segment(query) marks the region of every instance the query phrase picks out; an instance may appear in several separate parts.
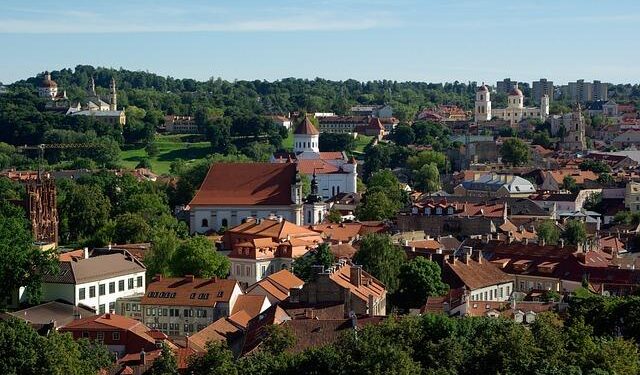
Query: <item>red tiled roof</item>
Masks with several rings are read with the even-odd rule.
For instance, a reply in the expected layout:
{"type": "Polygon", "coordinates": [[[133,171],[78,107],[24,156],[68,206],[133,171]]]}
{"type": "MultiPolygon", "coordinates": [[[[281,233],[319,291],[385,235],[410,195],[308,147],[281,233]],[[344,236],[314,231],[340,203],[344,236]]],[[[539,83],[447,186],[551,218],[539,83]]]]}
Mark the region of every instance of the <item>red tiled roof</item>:
{"type": "Polygon", "coordinates": [[[304,117],[306,118],[300,123],[296,129],[295,128],[294,134],[307,135],[318,135],[319,133],[315,126],[313,124],[309,119],[308,117],[304,117]]]}
{"type": "Polygon", "coordinates": [[[200,188],[190,203],[191,206],[205,205],[292,205],[291,188],[296,179],[296,165],[291,163],[218,163],[212,165],[200,188]]]}
{"type": "Polygon", "coordinates": [[[142,305],[190,306],[214,306],[219,302],[228,303],[237,284],[236,280],[212,278],[210,279],[194,278],[188,277],[181,278],[164,278],[155,281],[149,284],[145,294],[141,301],[142,305]]]}
{"type": "Polygon", "coordinates": [[[480,263],[470,258],[466,264],[463,260],[457,259],[453,262],[449,261],[445,262],[444,268],[450,270],[459,280],[461,282],[470,289],[473,290],[506,282],[513,281],[513,277],[500,270],[498,267],[483,259],[480,263]]]}

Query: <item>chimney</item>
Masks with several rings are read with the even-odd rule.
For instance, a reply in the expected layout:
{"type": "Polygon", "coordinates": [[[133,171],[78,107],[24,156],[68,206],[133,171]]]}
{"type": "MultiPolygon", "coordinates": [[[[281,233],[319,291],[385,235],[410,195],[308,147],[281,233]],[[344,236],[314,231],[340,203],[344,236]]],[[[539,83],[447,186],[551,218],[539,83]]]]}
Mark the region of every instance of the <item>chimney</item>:
{"type": "Polygon", "coordinates": [[[362,267],[358,265],[352,265],[350,268],[350,283],[356,287],[360,287],[362,284],[362,267]]]}
{"type": "Polygon", "coordinates": [[[89,257],[89,251],[88,247],[84,247],[83,251],[84,259],[88,259],[89,257]]]}
{"type": "Polygon", "coordinates": [[[144,365],[146,357],[146,354],[144,350],[141,350],[140,355],[140,361],[142,365],[144,365]]]}
{"type": "Polygon", "coordinates": [[[106,313],[104,317],[106,318],[104,319],[111,319],[111,312],[107,313],[106,313]]]}
{"type": "Polygon", "coordinates": [[[185,280],[187,280],[189,282],[193,282],[194,280],[194,275],[185,275],[185,280]]]}
{"type": "Polygon", "coordinates": [[[476,261],[480,264],[482,263],[482,259],[483,257],[482,252],[481,250],[477,250],[475,251],[476,257],[476,261]]]}

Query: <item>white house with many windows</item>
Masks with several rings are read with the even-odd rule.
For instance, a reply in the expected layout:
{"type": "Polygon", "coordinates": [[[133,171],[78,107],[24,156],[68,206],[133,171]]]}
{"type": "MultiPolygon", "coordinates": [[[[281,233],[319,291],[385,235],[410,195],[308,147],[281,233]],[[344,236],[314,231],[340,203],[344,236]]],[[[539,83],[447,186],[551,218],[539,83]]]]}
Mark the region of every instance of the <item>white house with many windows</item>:
{"type": "Polygon", "coordinates": [[[97,313],[101,314],[115,310],[115,303],[118,298],[145,293],[145,274],[146,270],[143,264],[125,250],[118,250],[96,249],[91,255],[87,249],[60,254],[60,272],[43,274],[42,295],[42,301],[64,300],[75,305],[82,305],[95,309],[97,313]]]}

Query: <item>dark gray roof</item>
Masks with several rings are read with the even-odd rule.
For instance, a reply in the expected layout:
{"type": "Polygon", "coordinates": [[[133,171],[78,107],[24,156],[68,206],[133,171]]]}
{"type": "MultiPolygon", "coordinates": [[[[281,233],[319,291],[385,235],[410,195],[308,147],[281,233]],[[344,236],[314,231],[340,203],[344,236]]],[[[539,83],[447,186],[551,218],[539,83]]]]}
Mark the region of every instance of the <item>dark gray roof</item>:
{"type": "Polygon", "coordinates": [[[143,264],[134,258],[130,253],[126,252],[115,251],[105,255],[94,256],[84,259],[60,262],[60,270],[56,273],[44,273],[42,282],[49,283],[78,284],[140,272],[144,272],[145,268],[143,264]]]}
{"type": "Polygon", "coordinates": [[[83,317],[95,315],[95,310],[80,306],[75,306],[71,304],[59,301],[53,301],[10,313],[12,315],[20,319],[26,320],[32,324],[47,324],[52,321],[56,321],[56,326],[64,326],[78,317],[83,317]]]}
{"type": "Polygon", "coordinates": [[[492,204],[507,203],[508,211],[509,216],[514,215],[549,216],[549,213],[528,198],[511,198],[513,197],[495,198],[477,197],[469,196],[446,196],[447,202],[458,202],[462,203],[466,202],[471,203],[479,203],[492,204]]]}

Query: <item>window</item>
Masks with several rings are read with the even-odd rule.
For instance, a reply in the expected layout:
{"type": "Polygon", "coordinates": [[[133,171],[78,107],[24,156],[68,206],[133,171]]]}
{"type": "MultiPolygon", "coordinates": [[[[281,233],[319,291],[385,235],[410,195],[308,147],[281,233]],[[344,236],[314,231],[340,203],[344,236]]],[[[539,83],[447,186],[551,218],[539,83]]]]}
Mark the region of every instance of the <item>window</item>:
{"type": "Polygon", "coordinates": [[[193,332],[193,324],[184,324],[184,332],[193,332]]]}
{"type": "Polygon", "coordinates": [[[104,332],[97,332],[96,335],[96,340],[100,341],[101,343],[104,339],[104,332]]]}
{"type": "Polygon", "coordinates": [[[136,287],[142,287],[143,282],[143,278],[142,276],[138,276],[136,280],[136,287]]]}
{"type": "Polygon", "coordinates": [[[110,302],[109,305],[109,312],[115,311],[115,302],[110,302]]]}
{"type": "Polygon", "coordinates": [[[266,273],[266,266],[262,265],[264,266],[261,266],[261,276],[264,277],[266,273]]]}
{"type": "Polygon", "coordinates": [[[105,284],[99,284],[99,295],[102,296],[106,294],[105,291],[105,284]]]}
{"type": "Polygon", "coordinates": [[[222,227],[228,227],[228,221],[225,217],[225,219],[222,219],[221,223],[222,225],[222,227]]]}
{"type": "Polygon", "coordinates": [[[99,314],[104,314],[106,310],[106,306],[105,304],[101,304],[100,306],[99,304],[99,314]]]}
{"type": "Polygon", "coordinates": [[[118,291],[124,291],[125,289],[125,281],[123,280],[119,280],[118,283],[118,291]]]}
{"type": "Polygon", "coordinates": [[[240,265],[236,265],[236,270],[235,274],[238,276],[240,276],[241,271],[241,267],[240,265]]]}
{"type": "Polygon", "coordinates": [[[127,303],[126,304],[126,311],[130,311],[131,309],[131,304],[127,303]]]}
{"type": "Polygon", "coordinates": [[[204,227],[209,227],[208,219],[204,218],[206,219],[202,219],[201,226],[204,227]]]}
{"type": "Polygon", "coordinates": [[[115,341],[119,341],[120,339],[120,333],[118,332],[112,332],[112,340],[115,341]]]}
{"type": "Polygon", "coordinates": [[[95,287],[96,286],[90,286],[89,289],[89,296],[90,298],[94,298],[96,294],[95,287]]]}
{"type": "Polygon", "coordinates": [[[86,289],[84,288],[80,288],[79,291],[79,300],[84,300],[86,297],[86,289]]]}
{"type": "Polygon", "coordinates": [[[85,338],[89,338],[89,332],[85,331],[82,332],[82,337],[85,338]]]}
{"type": "Polygon", "coordinates": [[[109,285],[109,294],[111,294],[115,293],[115,282],[110,282],[109,285]]]}
{"type": "Polygon", "coordinates": [[[193,310],[188,309],[184,309],[184,317],[193,317],[193,310]]]}
{"type": "Polygon", "coordinates": [[[128,288],[129,290],[134,288],[134,278],[129,278],[128,281],[128,288]]]}

